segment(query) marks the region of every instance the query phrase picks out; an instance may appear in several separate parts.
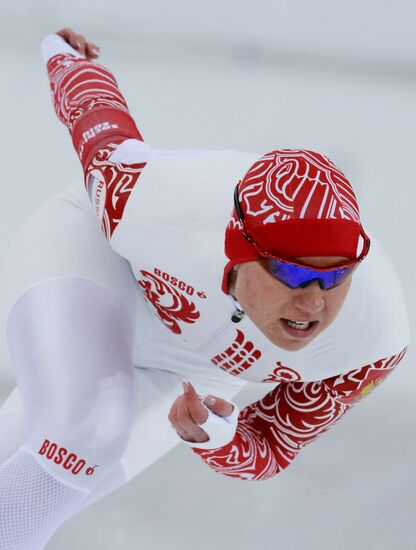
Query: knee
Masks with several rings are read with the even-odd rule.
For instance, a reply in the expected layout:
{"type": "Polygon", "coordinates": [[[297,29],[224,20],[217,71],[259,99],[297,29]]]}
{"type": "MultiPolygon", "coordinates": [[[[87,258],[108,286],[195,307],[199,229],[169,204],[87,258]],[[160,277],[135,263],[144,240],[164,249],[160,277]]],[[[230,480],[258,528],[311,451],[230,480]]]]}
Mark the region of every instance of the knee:
{"type": "Polygon", "coordinates": [[[95,454],[101,454],[109,460],[119,460],[127,446],[133,425],[134,417],[134,406],[133,377],[114,388],[96,395],[96,398],[89,408],[82,407],[83,413],[74,421],[72,415],[67,418],[62,431],[71,434],[78,442],[81,438],[85,449],[95,454]]]}
{"type": "Polygon", "coordinates": [[[8,336],[10,353],[25,407],[27,444],[37,451],[45,440],[53,441],[59,446],[89,455],[91,460],[109,465],[120,458],[127,444],[133,420],[134,383],[133,370],[134,326],[133,321],[121,302],[108,290],[88,281],[77,279],[62,279],[44,282],[23,295],[15,305],[9,317],[8,336]]]}
{"type": "Polygon", "coordinates": [[[133,411],[133,393],[130,385],[117,386],[111,391],[97,392],[89,403],[84,401],[78,401],[66,402],[65,411],[57,405],[51,408],[49,416],[45,415],[45,409],[32,420],[24,444],[50,462],[54,462],[57,466],[65,464],[62,460],[70,457],[73,462],[77,456],[77,461],[95,467],[95,477],[101,478],[114,468],[122,457],[128,444],[133,425],[134,416],[133,411]]]}

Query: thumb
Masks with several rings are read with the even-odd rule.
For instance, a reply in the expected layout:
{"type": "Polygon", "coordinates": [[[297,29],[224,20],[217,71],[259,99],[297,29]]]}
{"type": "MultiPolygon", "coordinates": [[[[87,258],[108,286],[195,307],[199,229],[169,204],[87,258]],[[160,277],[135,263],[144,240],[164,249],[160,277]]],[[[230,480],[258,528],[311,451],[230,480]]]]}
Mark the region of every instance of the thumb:
{"type": "Polygon", "coordinates": [[[231,415],[234,409],[233,405],[225,400],[211,395],[206,395],[201,402],[215,414],[222,417],[226,417],[231,415]]]}

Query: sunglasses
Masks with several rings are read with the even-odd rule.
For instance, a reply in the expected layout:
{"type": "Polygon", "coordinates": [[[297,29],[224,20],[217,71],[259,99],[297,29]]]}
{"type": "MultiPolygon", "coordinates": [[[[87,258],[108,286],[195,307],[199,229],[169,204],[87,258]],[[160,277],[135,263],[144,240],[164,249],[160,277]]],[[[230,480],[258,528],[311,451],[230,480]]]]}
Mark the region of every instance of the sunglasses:
{"type": "Polygon", "coordinates": [[[234,203],[235,209],[243,228],[243,237],[257,250],[259,257],[258,259],[262,266],[275,278],[290,288],[303,288],[317,280],[322,289],[329,290],[338,286],[344,282],[353,272],[368,253],[370,246],[370,240],[361,227],[361,235],[364,240],[364,246],[360,255],[356,260],[352,260],[341,265],[329,267],[321,267],[309,266],[275,256],[261,247],[247,230],[244,219],[244,213],[238,198],[238,184],[234,192],[234,203]]]}

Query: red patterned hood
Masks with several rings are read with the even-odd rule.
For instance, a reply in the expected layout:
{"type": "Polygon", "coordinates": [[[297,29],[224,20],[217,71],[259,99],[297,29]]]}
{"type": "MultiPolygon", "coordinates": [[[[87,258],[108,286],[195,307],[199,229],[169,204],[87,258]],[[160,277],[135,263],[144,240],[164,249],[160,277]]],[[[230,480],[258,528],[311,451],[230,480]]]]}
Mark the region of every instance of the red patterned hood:
{"type": "MultiPolygon", "coordinates": [[[[316,152],[304,150],[275,150],[261,157],[249,170],[239,184],[239,201],[242,208],[247,229],[264,249],[277,256],[289,258],[304,256],[344,256],[354,260],[358,255],[361,227],[358,203],[350,183],[342,172],[327,158],[316,152]]],[[[255,260],[259,253],[243,236],[243,229],[235,208],[225,233],[225,252],[230,261],[225,268],[223,287],[224,292],[228,293],[228,274],[231,268],[238,263],[255,260]]]]}

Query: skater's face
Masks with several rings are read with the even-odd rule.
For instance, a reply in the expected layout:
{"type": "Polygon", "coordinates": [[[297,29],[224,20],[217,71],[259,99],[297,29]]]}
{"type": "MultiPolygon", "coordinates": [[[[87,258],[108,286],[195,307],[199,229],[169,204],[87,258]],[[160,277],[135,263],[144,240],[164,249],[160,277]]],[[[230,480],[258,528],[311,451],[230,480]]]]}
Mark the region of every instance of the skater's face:
{"type": "MultiPolygon", "coordinates": [[[[333,322],[341,309],[351,284],[352,274],[342,284],[330,290],[322,290],[317,280],[303,288],[291,289],[272,276],[258,261],[239,264],[233,270],[230,277],[230,292],[238,301],[245,312],[255,324],[272,343],[285,350],[294,351],[304,348],[333,322]],[[288,321],[310,321],[314,323],[305,330],[289,326],[288,321]]],[[[313,266],[325,267],[344,263],[350,259],[338,256],[315,256],[296,258],[298,262],[313,266]]]]}

